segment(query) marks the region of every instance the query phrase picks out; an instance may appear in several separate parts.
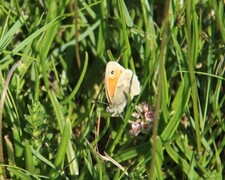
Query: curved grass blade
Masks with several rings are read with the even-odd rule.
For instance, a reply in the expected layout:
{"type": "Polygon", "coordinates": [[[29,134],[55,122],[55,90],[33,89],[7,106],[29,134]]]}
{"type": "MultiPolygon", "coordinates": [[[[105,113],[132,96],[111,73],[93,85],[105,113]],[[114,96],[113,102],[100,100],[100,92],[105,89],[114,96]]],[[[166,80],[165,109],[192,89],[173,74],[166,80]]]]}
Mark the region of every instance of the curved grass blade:
{"type": "Polygon", "coordinates": [[[66,99],[61,102],[63,104],[67,103],[68,102],[73,98],[74,98],[81,85],[82,81],[83,83],[84,76],[85,76],[88,65],[88,54],[86,51],[85,56],[84,66],[79,79],[77,83],[77,84],[72,92],[66,99]]]}

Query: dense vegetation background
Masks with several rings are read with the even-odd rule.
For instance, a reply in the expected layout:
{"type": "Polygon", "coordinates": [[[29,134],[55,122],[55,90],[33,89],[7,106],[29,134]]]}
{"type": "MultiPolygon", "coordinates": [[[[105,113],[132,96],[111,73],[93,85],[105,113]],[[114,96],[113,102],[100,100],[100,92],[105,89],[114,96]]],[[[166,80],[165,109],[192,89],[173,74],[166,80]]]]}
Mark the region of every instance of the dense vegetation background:
{"type": "Polygon", "coordinates": [[[1,178],[22,179],[156,179],[224,179],[225,167],[225,126],[224,122],[225,116],[225,80],[224,76],[225,66],[224,58],[225,46],[225,27],[224,2],[212,0],[197,0],[185,1],[170,0],[143,1],[103,0],[71,1],[67,0],[31,1],[11,0],[7,1],[1,0],[0,5],[0,77],[1,81],[0,90],[1,94],[0,113],[0,148],[1,178]],[[112,117],[106,111],[104,85],[104,74],[106,63],[110,60],[117,59],[122,52],[120,64],[127,68],[132,69],[138,76],[142,86],[142,93],[133,100],[119,117],[112,117]],[[142,129],[131,122],[142,123],[142,129]],[[140,113],[140,117],[134,116],[133,112],[140,113]]]}

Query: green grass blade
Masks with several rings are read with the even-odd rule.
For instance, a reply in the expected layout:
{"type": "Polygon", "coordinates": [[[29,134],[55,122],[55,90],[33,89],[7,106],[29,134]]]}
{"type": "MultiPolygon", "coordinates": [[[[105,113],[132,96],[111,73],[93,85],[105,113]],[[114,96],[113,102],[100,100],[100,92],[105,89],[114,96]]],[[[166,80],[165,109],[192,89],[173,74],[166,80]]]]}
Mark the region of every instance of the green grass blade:
{"type": "Polygon", "coordinates": [[[59,128],[59,129],[62,135],[63,132],[63,129],[65,121],[63,114],[62,109],[56,97],[54,92],[53,91],[49,91],[49,94],[48,92],[51,101],[52,103],[53,108],[55,113],[59,128]]]}
{"type": "Polygon", "coordinates": [[[29,172],[34,173],[35,173],[35,168],[33,160],[33,157],[30,146],[31,146],[28,140],[25,140],[25,148],[26,160],[25,158],[26,164],[26,168],[29,172]]]}
{"type": "Polygon", "coordinates": [[[196,79],[194,73],[194,68],[196,63],[197,53],[197,48],[196,44],[198,35],[197,24],[196,20],[197,16],[195,10],[195,1],[189,1],[191,2],[187,3],[187,27],[186,32],[187,36],[188,52],[187,62],[190,73],[191,89],[192,93],[191,93],[193,104],[194,117],[195,125],[196,138],[197,144],[197,149],[201,160],[201,155],[202,151],[201,148],[200,129],[200,120],[198,106],[198,95],[197,90],[196,79]],[[191,19],[192,19],[192,21],[188,21],[191,19]]]}
{"type": "Polygon", "coordinates": [[[15,33],[22,27],[25,22],[25,21],[28,17],[29,16],[21,17],[20,15],[20,17],[10,29],[11,30],[8,30],[6,34],[1,37],[0,42],[0,49],[1,51],[6,48],[14,37],[15,33]]]}
{"type": "Polygon", "coordinates": [[[77,160],[77,156],[75,151],[74,149],[71,141],[69,141],[68,145],[67,154],[67,158],[69,163],[69,167],[71,176],[78,176],[79,174],[79,165],[77,160]]]}
{"type": "Polygon", "coordinates": [[[53,25],[59,20],[59,17],[56,18],[38,30],[32,34],[24,40],[12,50],[10,54],[6,55],[0,62],[1,63],[5,62],[6,61],[12,57],[10,56],[19,52],[21,50],[27,45],[40,35],[42,33],[52,26],[53,25]]]}
{"type": "MultiPolygon", "coordinates": [[[[62,132],[61,140],[59,146],[54,163],[56,170],[60,170],[62,167],[64,161],[68,146],[71,136],[71,124],[69,120],[67,120],[64,125],[63,134],[62,132]]],[[[49,177],[55,178],[57,174],[54,173],[56,173],[55,170],[51,170],[49,175],[51,176],[49,177]]]]}
{"type": "MultiPolygon", "coordinates": [[[[186,161],[181,157],[180,157],[178,153],[174,151],[175,150],[171,147],[172,146],[168,144],[167,143],[165,147],[167,152],[174,161],[183,169],[186,174],[188,174],[190,169],[191,169],[190,166],[187,161],[186,161]]],[[[196,178],[199,177],[198,173],[194,171],[192,171],[192,172],[196,178]]]]}
{"type": "MultiPolygon", "coordinates": [[[[127,28],[126,15],[127,14],[128,14],[126,6],[123,0],[117,0],[120,15],[119,19],[120,18],[122,28],[121,35],[121,46],[123,49],[126,48],[126,50],[123,54],[124,60],[124,66],[127,67],[128,67],[128,62],[130,65],[132,70],[135,70],[134,65],[133,59],[132,56],[131,49],[129,41],[129,37],[127,28]]],[[[129,21],[128,24],[130,24],[129,21]]]]}
{"type": "Polygon", "coordinates": [[[72,92],[66,99],[61,102],[63,104],[67,103],[68,102],[73,98],[75,97],[77,92],[79,89],[81,85],[81,83],[82,83],[86,73],[88,65],[88,53],[85,53],[85,57],[84,66],[81,73],[80,77],[75,87],[72,92]]]}
{"type": "Polygon", "coordinates": [[[163,131],[161,135],[162,140],[165,141],[171,138],[176,130],[180,122],[180,120],[182,116],[189,101],[190,94],[190,90],[189,81],[187,76],[185,76],[184,79],[185,84],[181,83],[179,88],[174,100],[172,104],[172,108],[174,109],[174,113],[172,117],[171,117],[169,122],[163,131]]]}

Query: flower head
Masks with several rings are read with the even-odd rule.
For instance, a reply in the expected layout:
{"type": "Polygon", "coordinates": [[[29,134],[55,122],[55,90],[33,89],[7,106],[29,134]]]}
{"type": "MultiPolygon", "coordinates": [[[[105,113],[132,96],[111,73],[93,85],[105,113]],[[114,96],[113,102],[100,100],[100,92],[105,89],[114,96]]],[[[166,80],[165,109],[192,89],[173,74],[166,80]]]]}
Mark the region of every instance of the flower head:
{"type": "Polygon", "coordinates": [[[132,117],[136,119],[137,120],[129,120],[130,125],[131,123],[131,128],[129,132],[131,134],[137,137],[140,132],[145,133],[149,133],[151,130],[154,119],[154,112],[153,112],[151,107],[146,102],[142,102],[136,106],[136,110],[137,111],[133,112],[132,117]]]}

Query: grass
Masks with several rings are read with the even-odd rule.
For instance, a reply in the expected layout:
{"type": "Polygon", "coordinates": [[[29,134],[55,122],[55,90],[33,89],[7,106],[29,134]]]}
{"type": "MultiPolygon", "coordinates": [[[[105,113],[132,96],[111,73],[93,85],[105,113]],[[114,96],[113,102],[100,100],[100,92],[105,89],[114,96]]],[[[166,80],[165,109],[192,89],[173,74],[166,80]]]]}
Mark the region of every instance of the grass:
{"type": "Polygon", "coordinates": [[[0,148],[1,178],[22,179],[174,179],[178,177],[184,179],[224,179],[225,154],[224,150],[225,144],[225,102],[225,65],[224,61],[225,25],[224,2],[192,0],[183,3],[176,1],[123,1],[119,0],[107,1],[36,1],[32,3],[28,1],[13,0],[0,2],[0,75],[1,83],[0,88],[1,96],[0,119],[0,148]],[[104,74],[106,63],[110,60],[117,59],[122,52],[120,64],[127,68],[132,69],[138,76],[142,86],[141,94],[130,103],[120,117],[113,117],[106,111],[104,85],[104,74]],[[132,115],[144,101],[148,104],[154,121],[146,125],[152,129],[140,133],[136,136],[130,134],[132,125],[129,123],[136,120],[132,115]]]}

